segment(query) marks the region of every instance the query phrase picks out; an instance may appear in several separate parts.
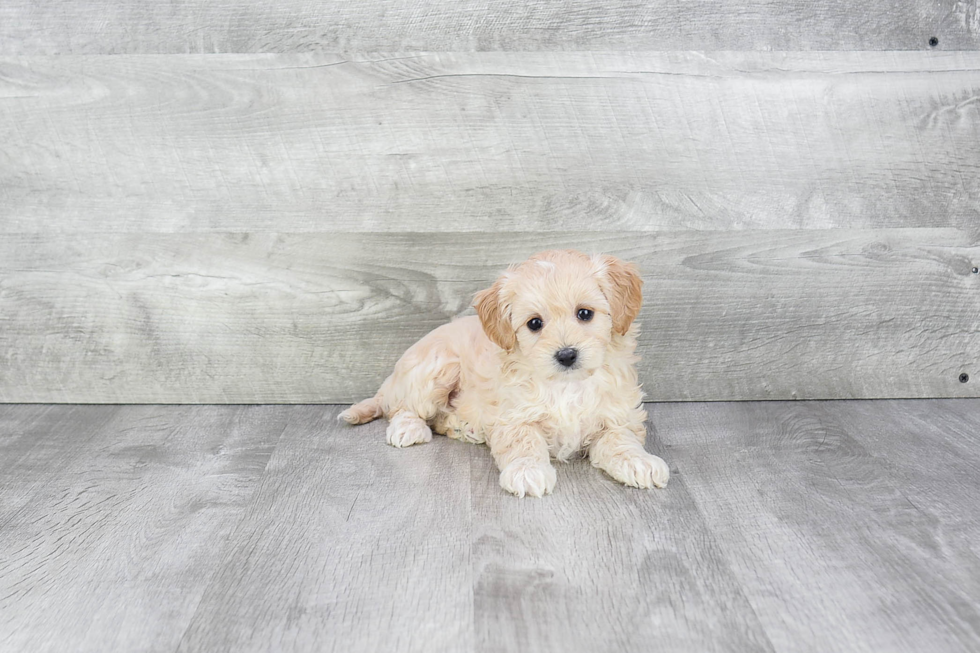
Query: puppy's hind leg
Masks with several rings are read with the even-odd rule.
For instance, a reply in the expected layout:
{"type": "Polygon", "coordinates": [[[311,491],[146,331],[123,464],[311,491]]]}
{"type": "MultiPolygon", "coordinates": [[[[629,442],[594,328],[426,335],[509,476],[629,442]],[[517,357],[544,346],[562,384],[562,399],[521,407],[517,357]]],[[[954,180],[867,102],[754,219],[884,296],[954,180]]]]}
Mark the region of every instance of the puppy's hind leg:
{"type": "Polygon", "coordinates": [[[378,418],[382,416],[380,394],[374,397],[364,400],[356,404],[345,410],[338,415],[338,420],[344,422],[354,425],[366,423],[378,418]]]}
{"type": "Polygon", "coordinates": [[[432,431],[426,422],[418,416],[404,410],[392,416],[386,432],[386,439],[389,444],[396,447],[407,447],[415,444],[429,442],[432,438],[432,431]]]}
{"type": "Polygon", "coordinates": [[[460,371],[459,359],[446,345],[437,330],[409,349],[398,362],[392,374],[379,391],[384,398],[383,409],[390,422],[387,431],[387,442],[393,446],[402,447],[430,441],[432,437],[431,423],[448,408],[450,394],[458,387],[460,371]]]}
{"type": "Polygon", "coordinates": [[[481,444],[485,442],[483,435],[469,423],[461,419],[457,413],[453,412],[442,412],[436,418],[434,422],[433,430],[437,433],[445,435],[450,438],[460,440],[468,443],[481,444]]]}

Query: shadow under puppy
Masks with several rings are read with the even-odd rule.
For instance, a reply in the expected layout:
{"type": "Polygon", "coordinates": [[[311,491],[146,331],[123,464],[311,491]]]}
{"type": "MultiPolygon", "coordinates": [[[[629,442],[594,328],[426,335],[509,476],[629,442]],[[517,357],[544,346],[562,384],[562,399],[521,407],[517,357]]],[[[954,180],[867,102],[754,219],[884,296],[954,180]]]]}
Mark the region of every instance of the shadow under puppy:
{"type": "Polygon", "coordinates": [[[366,423],[383,415],[388,418],[387,439],[392,446],[403,447],[431,440],[433,431],[468,442],[487,444],[500,471],[500,486],[518,496],[541,496],[553,490],[557,475],[550,458],[564,461],[581,452],[587,452],[593,465],[626,485],[643,488],[665,487],[670,471],[663,459],[644,451],[646,414],[634,364],[637,330],[633,323],[642,306],[641,280],[634,265],[612,256],[589,256],[571,249],[540,252],[519,265],[512,266],[489,288],[476,294],[474,305],[479,315],[461,318],[432,331],[405,352],[376,395],[347,409],[338,418],[352,424],[366,423]]]}

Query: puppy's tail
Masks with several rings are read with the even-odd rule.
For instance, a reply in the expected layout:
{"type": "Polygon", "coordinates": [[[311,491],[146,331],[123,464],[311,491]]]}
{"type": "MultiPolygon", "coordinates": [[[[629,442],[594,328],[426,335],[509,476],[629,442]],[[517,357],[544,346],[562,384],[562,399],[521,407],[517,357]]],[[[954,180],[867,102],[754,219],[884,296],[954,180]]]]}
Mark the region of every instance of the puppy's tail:
{"type": "Polygon", "coordinates": [[[338,415],[338,420],[354,425],[366,423],[383,416],[383,412],[381,406],[381,399],[380,394],[355,404],[338,415]]]}

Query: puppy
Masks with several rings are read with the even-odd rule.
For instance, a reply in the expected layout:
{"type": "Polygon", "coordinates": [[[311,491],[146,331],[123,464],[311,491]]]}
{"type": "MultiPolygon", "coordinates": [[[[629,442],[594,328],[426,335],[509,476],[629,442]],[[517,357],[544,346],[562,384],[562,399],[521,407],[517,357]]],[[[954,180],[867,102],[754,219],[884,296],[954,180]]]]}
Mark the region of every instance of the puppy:
{"type": "Polygon", "coordinates": [[[640,488],[665,487],[670,474],[666,462],[644,450],[646,414],[634,364],[637,329],[633,324],[642,304],[641,279],[634,266],[611,256],[590,256],[571,250],[541,252],[504,272],[491,287],[476,294],[474,302],[478,315],[457,319],[432,331],[405,352],[375,396],[342,412],[338,418],[351,424],[365,423],[384,415],[389,421],[386,441],[397,448],[430,441],[434,432],[468,442],[487,444],[499,469],[502,488],[518,496],[540,497],[553,491],[557,475],[550,459],[565,461],[577,453],[587,453],[593,464],[621,483],[640,488]]]}

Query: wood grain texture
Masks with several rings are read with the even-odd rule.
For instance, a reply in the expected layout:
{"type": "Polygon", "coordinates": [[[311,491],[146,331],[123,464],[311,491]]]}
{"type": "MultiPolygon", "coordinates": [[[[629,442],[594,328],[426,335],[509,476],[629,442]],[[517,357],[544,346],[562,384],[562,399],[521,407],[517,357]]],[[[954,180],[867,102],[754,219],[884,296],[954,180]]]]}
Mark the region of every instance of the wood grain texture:
{"type": "Polygon", "coordinates": [[[197,606],[219,556],[285,425],[284,407],[45,407],[1,406],[0,411],[0,497],[0,649],[7,651],[173,651],[197,606]]]}
{"type": "Polygon", "coordinates": [[[7,651],[351,651],[651,651],[830,651],[974,651],[980,648],[980,568],[977,472],[980,467],[980,400],[651,404],[648,448],[671,463],[672,483],[664,491],[640,491],[617,485],[583,460],[558,465],[559,483],[549,498],[519,500],[501,491],[487,448],[437,437],[430,443],[399,451],[384,444],[384,422],[353,428],[335,423],[338,407],[0,406],[0,649],[7,651]]]}
{"type": "MultiPolygon", "coordinates": [[[[760,652],[773,650],[759,620],[733,576],[715,538],[723,533],[706,527],[682,480],[672,480],[667,492],[627,489],[583,460],[557,465],[558,482],[553,494],[541,501],[516,501],[499,487],[499,472],[485,447],[472,447],[470,461],[471,474],[473,595],[477,651],[600,651],[605,652],[688,651],[760,652]]],[[[662,456],[666,454],[654,435],[647,441],[647,449],[662,456]]]]}
{"type": "MultiPolygon", "coordinates": [[[[906,420],[908,402],[852,406],[837,402],[828,405],[804,403],[663,405],[650,408],[670,460],[702,511],[708,528],[725,531],[720,547],[776,650],[809,651],[974,651],[980,646],[980,612],[976,601],[978,552],[963,545],[980,531],[972,492],[941,478],[950,469],[970,469],[974,478],[978,464],[975,431],[966,452],[962,434],[951,434],[938,425],[943,404],[928,402],[929,421],[906,420]],[[943,493],[943,504],[919,502],[925,494],[943,493]],[[939,444],[928,448],[926,468],[916,451],[925,453],[924,440],[939,444]]],[[[976,425],[977,403],[968,406],[976,425]]]]}
{"type": "MultiPolygon", "coordinates": [[[[980,517],[975,508],[980,502],[980,486],[977,482],[980,460],[977,453],[980,442],[980,410],[970,401],[907,401],[828,403],[814,406],[814,415],[823,423],[831,425],[838,431],[857,434],[868,454],[885,463],[888,478],[900,487],[901,496],[919,513],[915,522],[931,526],[926,537],[911,540],[910,550],[917,551],[934,561],[929,571],[940,591],[945,590],[945,599],[958,605],[980,595],[980,568],[977,544],[980,539],[980,517]]],[[[980,641],[980,616],[970,610],[957,610],[957,615],[947,622],[966,641],[980,641]]]]}
{"type": "Polygon", "coordinates": [[[372,395],[405,349],[433,328],[469,311],[472,294],[488,285],[505,266],[543,248],[564,247],[615,254],[638,263],[646,281],[639,352],[641,377],[648,400],[779,399],[976,396],[980,277],[970,271],[980,258],[977,234],[955,229],[772,231],[485,235],[477,234],[181,234],[42,236],[9,236],[0,243],[0,402],[256,403],[346,402],[372,395]],[[957,379],[964,371],[975,380],[964,384],[957,379]]]}
{"type": "Polygon", "coordinates": [[[352,1],[321,3],[283,0],[272,5],[254,0],[242,3],[225,0],[167,0],[151,3],[128,0],[94,3],[76,0],[54,3],[8,0],[0,6],[0,54],[76,54],[340,51],[602,50],[885,50],[926,48],[929,37],[939,36],[941,48],[976,49],[980,43],[980,16],[975,0],[923,2],[911,0],[887,0],[870,5],[856,5],[825,0],[745,0],[716,3],[675,0],[641,3],[629,0],[538,2],[512,0],[352,1]]]}
{"type": "Polygon", "coordinates": [[[94,410],[80,407],[65,408],[37,405],[33,406],[4,406],[0,411],[0,477],[0,529],[5,528],[9,520],[67,467],[90,452],[90,441],[106,437],[103,432],[115,415],[114,409],[94,410]],[[44,446],[64,437],[65,432],[71,432],[74,446],[44,446]]]}
{"type": "Polygon", "coordinates": [[[385,444],[383,422],[355,430],[336,423],[340,407],[296,407],[261,483],[232,538],[234,544],[222,561],[181,641],[179,651],[350,651],[353,647],[365,651],[457,651],[473,649],[473,604],[470,564],[469,445],[439,437],[429,446],[398,450],[385,444]]]}
{"type": "Polygon", "coordinates": [[[980,221],[980,52],[953,52],[669,53],[502,53],[399,55],[348,58],[331,55],[46,57],[7,57],[0,65],[0,232],[354,232],[369,231],[414,232],[939,227],[972,227],[980,221]]]}

